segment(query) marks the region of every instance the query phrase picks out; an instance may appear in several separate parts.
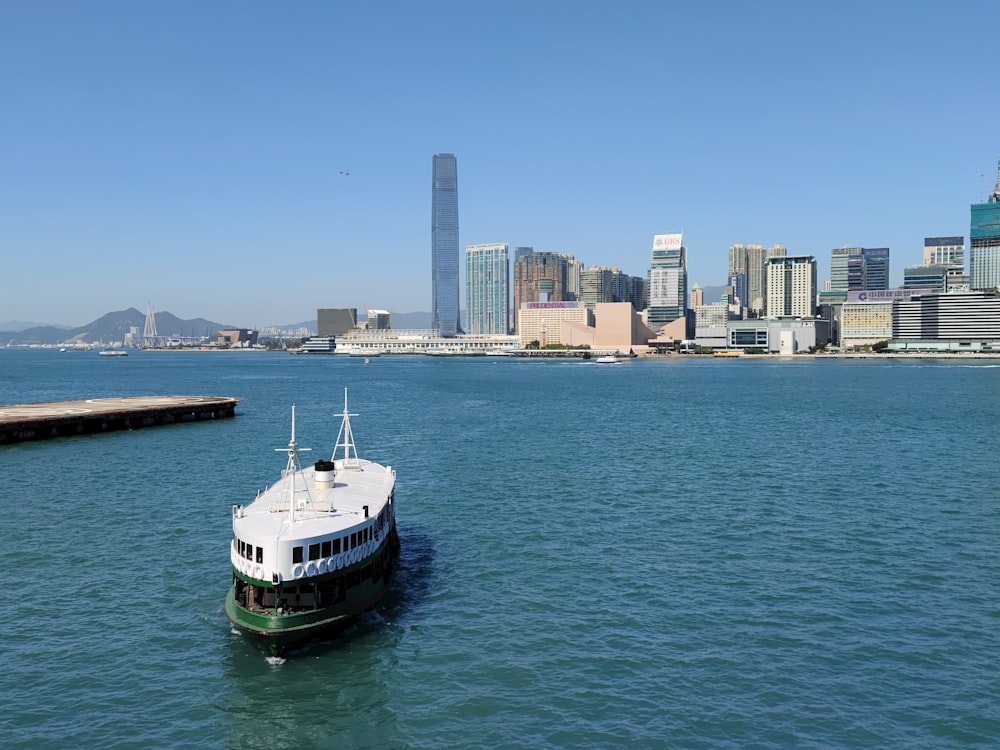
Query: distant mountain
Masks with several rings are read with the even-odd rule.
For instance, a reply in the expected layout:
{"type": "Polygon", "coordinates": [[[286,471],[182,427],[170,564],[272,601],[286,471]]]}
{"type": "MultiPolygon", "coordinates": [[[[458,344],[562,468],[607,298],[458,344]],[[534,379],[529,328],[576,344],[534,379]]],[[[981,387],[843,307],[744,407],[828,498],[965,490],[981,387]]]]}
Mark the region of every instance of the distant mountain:
{"type": "MultiPolygon", "coordinates": [[[[6,331],[0,330],[0,345],[10,344],[31,344],[54,345],[69,343],[99,343],[122,342],[132,327],[136,328],[141,338],[145,325],[145,314],[134,308],[108,313],[88,325],[67,329],[49,325],[31,327],[19,331],[11,330],[6,331]]],[[[155,313],[157,335],[163,337],[213,337],[217,331],[237,327],[210,321],[202,318],[183,320],[167,312],[155,313]]]]}
{"type": "Polygon", "coordinates": [[[45,327],[51,327],[68,330],[69,326],[60,326],[34,322],[16,321],[8,321],[4,322],[0,322],[0,331],[19,332],[30,328],[45,327]]]}

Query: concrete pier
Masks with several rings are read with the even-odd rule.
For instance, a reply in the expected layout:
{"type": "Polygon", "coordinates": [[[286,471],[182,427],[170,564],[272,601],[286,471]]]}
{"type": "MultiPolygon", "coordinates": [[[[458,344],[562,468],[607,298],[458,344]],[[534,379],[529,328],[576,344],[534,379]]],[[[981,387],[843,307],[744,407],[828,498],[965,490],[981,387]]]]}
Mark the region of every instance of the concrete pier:
{"type": "Polygon", "coordinates": [[[138,397],[105,398],[13,405],[0,405],[0,445],[18,442],[180,423],[234,417],[236,404],[243,399],[227,397],[182,396],[146,396],[138,397]]]}

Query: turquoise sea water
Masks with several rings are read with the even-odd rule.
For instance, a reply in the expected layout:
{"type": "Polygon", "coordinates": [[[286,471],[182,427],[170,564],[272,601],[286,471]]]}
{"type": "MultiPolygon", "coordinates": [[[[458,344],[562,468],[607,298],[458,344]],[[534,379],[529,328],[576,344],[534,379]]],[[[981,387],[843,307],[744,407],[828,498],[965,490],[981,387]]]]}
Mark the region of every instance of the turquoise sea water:
{"type": "Polygon", "coordinates": [[[609,368],[588,363],[386,357],[371,360],[248,353],[134,353],[116,360],[92,352],[0,351],[0,404],[127,395],[214,395],[243,397],[235,419],[0,447],[0,563],[6,607],[0,621],[0,744],[5,747],[306,748],[892,748],[995,747],[1000,736],[1000,467],[1000,360],[706,360],[636,361],[609,368]],[[296,403],[298,441],[319,457],[332,451],[346,386],[360,454],[395,467],[403,565],[391,598],[339,640],[272,662],[231,629],[221,611],[229,576],[230,508],[275,479],[284,464],[291,403],[296,403]]]}

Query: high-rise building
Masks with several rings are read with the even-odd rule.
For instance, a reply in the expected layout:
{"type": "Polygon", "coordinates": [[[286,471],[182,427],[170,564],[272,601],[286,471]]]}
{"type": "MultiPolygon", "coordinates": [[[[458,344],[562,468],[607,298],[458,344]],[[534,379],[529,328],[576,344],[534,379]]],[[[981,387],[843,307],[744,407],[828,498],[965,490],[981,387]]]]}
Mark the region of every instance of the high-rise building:
{"type": "Polygon", "coordinates": [[[432,328],[442,337],[456,336],[460,331],[459,231],[457,181],[457,160],[454,154],[435,154],[433,158],[432,191],[432,328]]]}
{"type": "Polygon", "coordinates": [[[579,300],[592,310],[598,303],[620,301],[615,299],[614,280],[615,271],[609,267],[592,265],[591,267],[580,271],[580,287],[579,300]]]}
{"type": "Polygon", "coordinates": [[[889,289],[889,248],[875,248],[844,247],[832,249],[830,291],[870,291],[889,289]]]}
{"type": "Polygon", "coordinates": [[[688,296],[686,255],[688,250],[682,243],[682,233],[655,235],[652,251],[652,260],[649,275],[649,300],[647,313],[649,326],[655,330],[678,319],[686,317],[686,305],[688,296]]]}
{"type": "Polygon", "coordinates": [[[702,288],[696,282],[691,290],[689,298],[689,309],[696,309],[704,305],[704,297],[702,288]]]}
{"type": "Polygon", "coordinates": [[[816,313],[817,279],[815,258],[811,256],[779,257],[770,259],[768,263],[768,302],[767,317],[772,319],[786,316],[815,318],[816,313]]]}
{"type": "Polygon", "coordinates": [[[952,237],[928,237],[924,239],[923,266],[942,265],[958,268],[964,270],[965,264],[965,256],[964,237],[960,236],[952,237]]]}
{"type": "Polygon", "coordinates": [[[830,291],[840,291],[845,292],[849,290],[848,275],[848,266],[852,257],[857,257],[861,252],[861,248],[854,248],[842,247],[840,248],[834,248],[831,253],[830,280],[830,291]]]}
{"type": "Polygon", "coordinates": [[[507,244],[485,244],[466,247],[466,301],[469,330],[470,334],[508,334],[509,282],[509,253],[507,244]]]}
{"type": "Polygon", "coordinates": [[[970,287],[975,290],[988,290],[1000,287],[1000,164],[998,164],[998,180],[995,188],[986,203],[971,205],[970,260],[969,268],[970,287]]]}
{"type": "Polygon", "coordinates": [[[863,253],[863,278],[864,290],[868,291],[883,290],[889,289],[889,248],[864,248],[863,253]]]}
{"type": "Polygon", "coordinates": [[[743,245],[738,243],[729,248],[728,277],[732,280],[742,274],[743,280],[737,284],[731,281],[738,288],[735,293],[740,299],[740,305],[754,317],[763,317],[767,311],[767,265],[770,258],[785,257],[787,253],[786,247],[778,243],[769,249],[760,244],[743,245]]]}
{"type": "Polygon", "coordinates": [[[903,281],[903,289],[912,290],[924,290],[930,293],[945,293],[947,286],[948,266],[941,264],[927,264],[929,265],[909,266],[904,268],[903,281]]]}
{"type": "Polygon", "coordinates": [[[570,301],[580,299],[581,289],[581,275],[583,268],[583,263],[571,254],[563,253],[561,255],[565,262],[565,282],[563,294],[564,299],[570,301]]]}
{"type": "Polygon", "coordinates": [[[571,301],[566,289],[567,275],[567,256],[549,252],[532,252],[527,254],[516,256],[514,266],[514,318],[515,330],[519,330],[518,318],[520,309],[527,302],[542,302],[571,301]]]}

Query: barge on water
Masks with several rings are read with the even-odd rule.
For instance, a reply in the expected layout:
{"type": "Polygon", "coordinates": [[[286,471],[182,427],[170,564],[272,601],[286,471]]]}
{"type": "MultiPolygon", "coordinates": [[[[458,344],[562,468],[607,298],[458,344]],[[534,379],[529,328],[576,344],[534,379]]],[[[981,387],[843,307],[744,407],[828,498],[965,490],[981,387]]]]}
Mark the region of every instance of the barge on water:
{"type": "Polygon", "coordinates": [[[394,507],[395,472],[391,467],[358,458],[350,423],[346,388],[341,428],[331,458],[302,469],[298,454],[309,449],[298,448],[295,436],[295,415],[292,407],[291,438],[287,448],[277,450],[287,453],[287,465],[279,480],[258,495],[251,504],[232,506],[233,537],[231,542],[232,584],[225,600],[225,613],[233,625],[279,657],[294,645],[326,635],[335,634],[358,615],[374,606],[387,591],[400,554],[394,507]]]}

